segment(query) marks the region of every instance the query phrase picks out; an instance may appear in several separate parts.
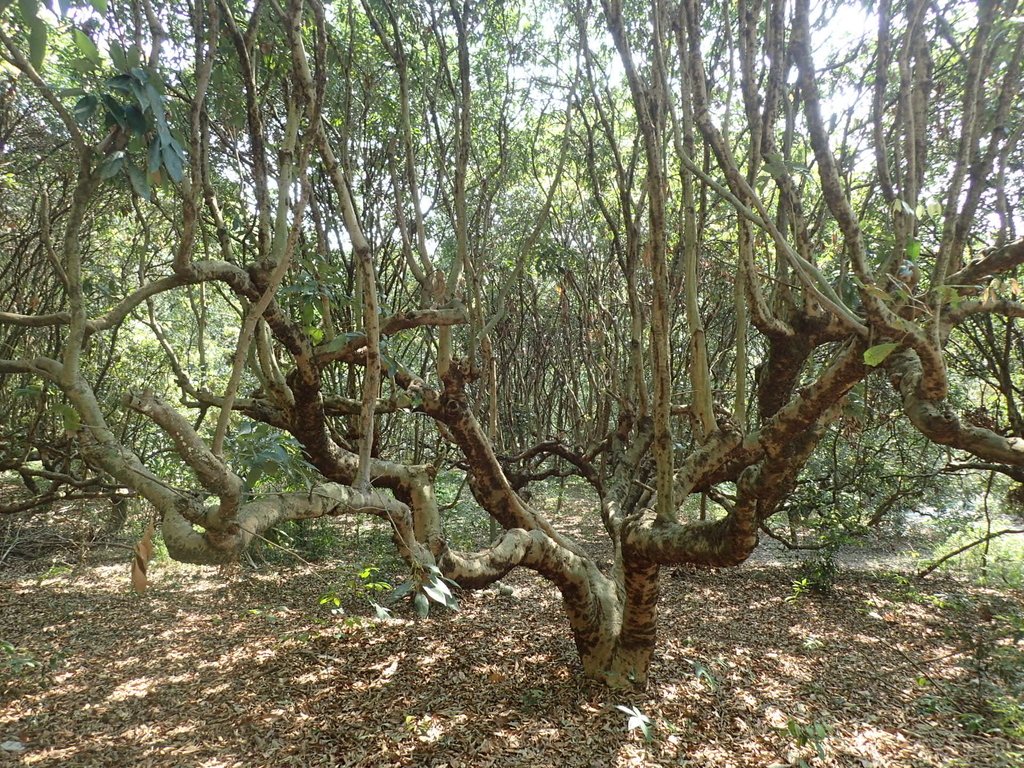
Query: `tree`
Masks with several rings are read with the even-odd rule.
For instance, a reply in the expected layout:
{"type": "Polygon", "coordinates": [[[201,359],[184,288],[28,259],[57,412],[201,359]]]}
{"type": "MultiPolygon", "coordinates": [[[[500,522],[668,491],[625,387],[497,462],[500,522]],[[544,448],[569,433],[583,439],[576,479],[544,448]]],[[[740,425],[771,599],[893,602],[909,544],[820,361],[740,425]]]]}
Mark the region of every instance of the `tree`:
{"type": "Polygon", "coordinates": [[[13,414],[4,434],[2,468],[21,471],[32,494],[62,488],[128,489],[154,506],[170,556],[193,563],[229,562],[275,523],[327,515],[368,514],[388,520],[421,607],[446,597],[445,579],[471,590],[522,566],[558,586],[585,674],[614,686],[643,685],[656,643],[659,569],[671,564],[737,565],[754,551],[760,529],[785,509],[824,436],[846,447],[840,423],[858,408],[857,387],[882,390],[923,437],[1020,482],[1024,477],[1024,441],[955,414],[948,353],[983,324],[1001,394],[1015,404],[1019,375],[1013,320],[1024,312],[1013,276],[1024,256],[1019,238],[1022,29],[1013,3],[940,6],[918,0],[860,8],[801,0],[703,7],[693,0],[636,7],[612,0],[551,10],[473,2],[325,5],[312,0],[60,4],[59,13],[30,1],[0,4],[0,55],[6,78],[0,151],[4,184],[0,396],[13,414]],[[594,485],[616,558],[608,570],[517,493],[529,480],[568,469],[594,485]],[[428,444],[443,442],[468,474],[472,495],[502,531],[482,552],[459,552],[443,537],[428,444]],[[844,45],[828,42],[840,15],[864,24],[844,45]],[[712,502],[714,514],[691,520],[684,508],[690,496],[712,502]],[[263,475],[284,468],[270,488],[263,475]]]}

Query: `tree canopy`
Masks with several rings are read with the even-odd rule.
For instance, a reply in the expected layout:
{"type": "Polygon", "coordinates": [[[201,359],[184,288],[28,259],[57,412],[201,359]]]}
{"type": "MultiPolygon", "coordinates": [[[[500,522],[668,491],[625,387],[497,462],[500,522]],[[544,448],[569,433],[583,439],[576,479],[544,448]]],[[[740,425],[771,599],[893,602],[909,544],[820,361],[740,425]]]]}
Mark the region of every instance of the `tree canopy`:
{"type": "Polygon", "coordinates": [[[326,515],[374,515],[387,521],[411,573],[406,589],[421,612],[524,567],[558,587],[585,674],[614,686],[643,684],[655,645],[659,571],[668,564],[739,565],[765,535],[782,535],[777,516],[817,513],[830,525],[872,525],[911,503],[947,504],[959,472],[981,471],[1024,482],[1020,302],[1024,26],[1019,3],[750,1],[622,3],[393,2],[101,0],[0,0],[0,408],[0,469],[20,473],[27,492],[3,511],[22,511],[59,496],[145,498],[172,557],[190,563],[229,563],[275,524],[326,515]],[[571,472],[594,487],[615,561],[597,560],[529,503],[529,482],[571,472]],[[461,551],[447,539],[433,485],[439,469],[463,470],[476,503],[495,521],[495,540],[481,551],[461,551]]]}

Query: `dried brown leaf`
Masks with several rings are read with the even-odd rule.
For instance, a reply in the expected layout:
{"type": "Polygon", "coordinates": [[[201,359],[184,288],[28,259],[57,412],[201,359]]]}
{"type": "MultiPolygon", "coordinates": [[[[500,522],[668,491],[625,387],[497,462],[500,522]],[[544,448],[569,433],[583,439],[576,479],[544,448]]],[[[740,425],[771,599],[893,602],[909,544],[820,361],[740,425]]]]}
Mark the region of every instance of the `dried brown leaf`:
{"type": "Polygon", "coordinates": [[[131,569],[131,580],[134,591],[138,594],[144,594],[148,585],[147,574],[148,564],[152,557],[154,550],[152,539],[154,532],[154,524],[151,520],[146,528],[142,538],[135,546],[131,569]]]}

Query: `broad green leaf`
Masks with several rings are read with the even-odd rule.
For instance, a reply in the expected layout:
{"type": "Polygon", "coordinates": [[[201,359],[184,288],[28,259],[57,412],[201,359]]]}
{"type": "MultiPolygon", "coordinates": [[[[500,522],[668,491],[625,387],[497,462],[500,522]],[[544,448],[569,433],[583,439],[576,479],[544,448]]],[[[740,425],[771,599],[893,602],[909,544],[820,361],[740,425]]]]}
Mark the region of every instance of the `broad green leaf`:
{"type": "Polygon", "coordinates": [[[443,605],[447,603],[447,596],[445,592],[447,588],[443,591],[436,586],[442,582],[436,582],[433,584],[423,584],[422,587],[424,593],[433,601],[443,605]]]}
{"type": "Polygon", "coordinates": [[[133,105],[127,105],[124,110],[125,120],[129,129],[133,134],[142,135],[147,131],[148,127],[145,117],[137,106],[133,105]]]}
{"type": "Polygon", "coordinates": [[[107,119],[108,127],[115,123],[123,130],[128,130],[128,124],[124,108],[122,104],[109,94],[102,94],[101,99],[105,108],[105,115],[107,119]]]}
{"type": "Polygon", "coordinates": [[[29,23],[38,16],[39,0],[19,0],[19,6],[24,22],[29,23]]]}
{"type": "Polygon", "coordinates": [[[76,87],[72,88],[61,89],[57,93],[59,97],[66,97],[77,96],[79,97],[87,95],[87,91],[81,88],[76,87]]]}
{"type": "Polygon", "coordinates": [[[29,22],[30,24],[30,35],[29,39],[30,57],[30,62],[37,71],[42,69],[46,53],[46,49],[48,30],[47,26],[41,19],[35,18],[29,22]]]}
{"type": "Polygon", "coordinates": [[[170,144],[165,143],[162,147],[163,166],[167,169],[168,175],[173,182],[177,183],[181,181],[183,177],[183,167],[181,159],[170,144]]]}
{"type": "Polygon", "coordinates": [[[112,89],[120,91],[126,94],[133,94],[132,84],[135,80],[131,76],[125,74],[110,78],[106,82],[107,86],[112,89]]]}
{"type": "Polygon", "coordinates": [[[74,408],[69,405],[62,405],[59,409],[65,431],[71,433],[76,432],[80,426],[80,416],[74,408]]]}
{"type": "Polygon", "coordinates": [[[73,32],[73,38],[78,49],[82,56],[98,66],[101,62],[99,52],[94,42],[87,34],[80,30],[76,29],[73,32]]]}
{"type": "Polygon", "coordinates": [[[119,173],[124,165],[125,161],[125,156],[123,152],[119,151],[105,158],[99,167],[100,178],[106,180],[113,177],[119,173]]]}
{"type": "Polygon", "coordinates": [[[428,598],[422,592],[418,592],[414,598],[414,608],[417,615],[421,618],[428,618],[430,607],[428,598]]]}
{"type": "Polygon", "coordinates": [[[151,142],[149,147],[147,163],[147,174],[154,174],[159,170],[161,163],[161,155],[160,140],[158,137],[154,137],[151,142]]]}
{"type": "Polygon", "coordinates": [[[93,115],[98,107],[99,101],[94,94],[86,94],[77,102],[73,108],[73,113],[77,121],[82,124],[86,123],[93,115]]]}
{"type": "Polygon", "coordinates": [[[155,119],[158,134],[165,145],[170,143],[171,137],[164,107],[163,99],[159,92],[150,81],[145,87],[145,91],[147,99],[155,119]]]}
{"type": "Polygon", "coordinates": [[[895,199],[892,204],[892,211],[894,215],[901,213],[908,216],[912,217],[916,214],[914,210],[904,199],[895,199]]]}
{"type": "Polygon", "coordinates": [[[172,137],[169,144],[170,148],[174,151],[183,163],[186,158],[186,154],[181,142],[172,131],[172,137]]]}
{"type": "Polygon", "coordinates": [[[366,334],[355,332],[349,332],[337,335],[334,339],[323,345],[317,349],[317,354],[328,354],[340,351],[347,347],[350,342],[356,338],[364,338],[366,334]]]}
{"type": "Polygon", "coordinates": [[[412,579],[408,579],[392,591],[388,599],[389,602],[393,602],[411,593],[416,586],[416,582],[412,579]]]}
{"type": "Polygon", "coordinates": [[[864,351],[863,355],[864,363],[869,366],[874,367],[882,363],[899,345],[896,343],[889,342],[873,346],[864,351]]]}
{"type": "Polygon", "coordinates": [[[916,262],[920,255],[922,245],[920,241],[915,239],[910,242],[907,247],[907,258],[911,261],[916,262]]]}
{"type": "Polygon", "coordinates": [[[124,165],[125,172],[127,173],[133,189],[139,196],[148,201],[151,199],[151,190],[144,174],[134,165],[129,162],[124,165]]]}
{"type": "Polygon", "coordinates": [[[106,14],[108,6],[107,0],[89,0],[90,4],[96,12],[102,16],[106,14]]]}
{"type": "Polygon", "coordinates": [[[110,42],[109,51],[112,62],[115,68],[121,71],[127,71],[129,68],[128,61],[123,47],[117,40],[110,42]]]}
{"type": "Polygon", "coordinates": [[[87,75],[92,74],[97,68],[96,63],[89,59],[84,57],[77,57],[69,64],[74,71],[87,75]]]}
{"type": "Polygon", "coordinates": [[[769,152],[764,154],[764,163],[767,170],[774,176],[786,176],[786,166],[782,155],[777,152],[769,152]]]}

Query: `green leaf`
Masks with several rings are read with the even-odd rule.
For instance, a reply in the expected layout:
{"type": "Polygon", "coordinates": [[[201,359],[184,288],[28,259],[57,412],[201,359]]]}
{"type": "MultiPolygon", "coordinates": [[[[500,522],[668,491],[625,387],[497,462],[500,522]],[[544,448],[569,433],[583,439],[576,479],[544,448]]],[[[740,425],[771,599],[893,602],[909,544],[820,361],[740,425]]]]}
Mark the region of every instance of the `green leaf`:
{"type": "Polygon", "coordinates": [[[426,596],[422,592],[418,592],[414,598],[414,606],[416,614],[421,618],[427,618],[430,610],[429,601],[426,596]]]}
{"type": "Polygon", "coordinates": [[[82,124],[86,123],[93,115],[98,107],[99,101],[94,94],[86,94],[77,102],[73,108],[73,114],[78,122],[82,124]]]}
{"type": "Polygon", "coordinates": [[[108,79],[105,84],[110,88],[128,94],[133,94],[132,84],[134,80],[131,75],[124,74],[108,79]]]}
{"type": "Polygon", "coordinates": [[[915,217],[915,211],[904,199],[895,199],[892,204],[892,211],[894,215],[899,214],[903,214],[911,217],[915,217]]]}
{"type": "Polygon", "coordinates": [[[170,134],[169,127],[166,121],[166,115],[162,96],[152,83],[148,82],[145,87],[145,92],[156,123],[158,134],[164,144],[169,144],[172,138],[170,134]]]}
{"type": "Polygon", "coordinates": [[[443,582],[435,582],[432,584],[422,584],[423,592],[433,601],[440,604],[445,605],[450,594],[443,582]],[[439,584],[443,589],[439,588],[439,584]]]}
{"type": "Polygon", "coordinates": [[[920,255],[922,245],[920,241],[915,239],[908,244],[906,253],[908,260],[916,262],[920,255]]]}
{"type": "Polygon", "coordinates": [[[96,12],[102,16],[106,14],[108,6],[107,0],[89,0],[90,4],[96,12]]]}
{"type": "Polygon", "coordinates": [[[76,29],[73,32],[73,38],[78,49],[82,56],[98,66],[101,64],[99,52],[94,42],[87,34],[80,30],[76,29]]]}
{"type": "Polygon", "coordinates": [[[150,143],[147,162],[147,173],[154,174],[158,171],[161,165],[161,154],[160,139],[155,136],[150,143]]]}
{"type": "Polygon", "coordinates": [[[115,68],[121,71],[126,71],[130,68],[124,48],[117,40],[110,42],[109,51],[112,62],[115,68]]]}
{"type": "Polygon", "coordinates": [[[30,62],[37,71],[41,69],[43,65],[46,53],[46,48],[48,29],[47,25],[41,20],[37,18],[33,18],[30,22],[30,36],[29,40],[30,56],[30,62]]]}
{"type": "Polygon", "coordinates": [[[356,332],[349,332],[338,335],[329,342],[316,349],[318,354],[329,354],[341,351],[355,338],[365,338],[365,334],[356,332]]]}
{"type": "Polygon", "coordinates": [[[148,126],[145,117],[139,108],[134,105],[127,105],[124,109],[124,114],[127,125],[130,132],[140,136],[146,133],[148,126]]]}
{"type": "Polygon", "coordinates": [[[87,91],[81,88],[75,87],[71,88],[68,88],[57,91],[57,95],[64,98],[75,96],[81,97],[87,95],[87,91]]]}
{"type": "Polygon", "coordinates": [[[173,182],[177,183],[181,181],[183,177],[183,165],[181,159],[171,144],[165,143],[162,147],[163,166],[168,170],[168,175],[173,182]]]}
{"type": "Polygon", "coordinates": [[[100,178],[104,180],[110,179],[119,173],[123,168],[125,161],[125,157],[124,152],[118,151],[105,158],[99,167],[100,178]]]}
{"type": "Polygon", "coordinates": [[[787,171],[784,159],[778,152],[769,152],[764,154],[764,164],[766,169],[775,177],[786,176],[787,171]]]}
{"type": "Polygon", "coordinates": [[[96,70],[97,66],[94,62],[87,58],[83,57],[77,57],[71,61],[70,66],[73,70],[82,74],[89,75],[93,73],[96,70]]]}
{"type": "Polygon", "coordinates": [[[388,598],[388,602],[394,602],[411,593],[416,586],[416,582],[410,578],[404,582],[392,591],[388,598]]]}
{"type": "Polygon", "coordinates": [[[109,94],[102,94],[101,99],[105,108],[105,114],[107,121],[108,127],[115,123],[123,130],[127,130],[128,126],[124,108],[122,104],[109,94]]]}
{"type": "Polygon", "coordinates": [[[39,0],[19,0],[19,7],[24,21],[27,23],[36,18],[38,14],[39,0]]]}
{"type": "Polygon", "coordinates": [[[864,363],[869,366],[874,367],[882,363],[892,352],[898,348],[899,344],[890,342],[876,345],[871,347],[865,351],[863,355],[864,363]]]}
{"type": "Polygon", "coordinates": [[[151,198],[151,190],[144,174],[134,165],[130,163],[126,163],[124,167],[135,193],[148,202],[151,198]]]}
{"type": "Polygon", "coordinates": [[[80,426],[80,417],[76,410],[69,405],[65,405],[60,406],[59,410],[61,414],[63,425],[66,432],[72,433],[77,431],[80,426]]]}

